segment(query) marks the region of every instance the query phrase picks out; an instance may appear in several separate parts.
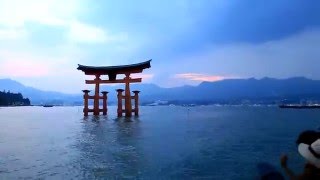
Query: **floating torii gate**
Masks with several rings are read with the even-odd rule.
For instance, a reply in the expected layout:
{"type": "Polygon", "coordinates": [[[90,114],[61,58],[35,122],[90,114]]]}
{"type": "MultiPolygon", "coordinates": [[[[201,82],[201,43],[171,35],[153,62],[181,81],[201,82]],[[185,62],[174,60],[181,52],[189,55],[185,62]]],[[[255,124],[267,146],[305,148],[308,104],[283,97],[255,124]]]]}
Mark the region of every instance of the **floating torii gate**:
{"type": "Polygon", "coordinates": [[[125,83],[125,90],[121,89],[117,89],[118,96],[118,107],[117,112],[119,117],[121,117],[124,111],[126,117],[131,117],[133,112],[135,112],[135,116],[139,114],[138,101],[138,95],[140,91],[133,91],[134,95],[135,96],[131,96],[130,89],[130,83],[137,83],[142,81],[142,78],[131,78],[130,75],[136,73],[141,73],[144,69],[152,67],[150,64],[151,60],[135,64],[115,66],[86,66],[78,64],[78,68],[76,69],[83,71],[87,75],[91,75],[95,76],[95,80],[86,80],[85,83],[88,84],[95,84],[95,89],[93,97],[89,95],[90,90],[83,90],[84,94],[84,106],[83,113],[84,111],[84,116],[88,116],[88,112],[93,112],[94,115],[99,115],[101,111],[105,116],[107,113],[107,92],[105,91],[101,92],[103,96],[100,96],[100,84],[119,83],[125,83]],[[94,104],[93,109],[89,109],[88,102],[89,99],[94,99],[94,104]],[[99,109],[99,101],[101,98],[103,101],[103,109],[99,109]],[[122,79],[117,79],[117,74],[123,74],[126,76],[122,79]],[[102,75],[108,75],[108,80],[103,80],[99,77],[102,75]],[[126,100],[125,101],[125,110],[122,109],[122,99],[126,100]],[[135,101],[135,106],[133,110],[131,101],[133,98],[135,101]],[[123,95],[123,91],[126,93],[123,95]]]}

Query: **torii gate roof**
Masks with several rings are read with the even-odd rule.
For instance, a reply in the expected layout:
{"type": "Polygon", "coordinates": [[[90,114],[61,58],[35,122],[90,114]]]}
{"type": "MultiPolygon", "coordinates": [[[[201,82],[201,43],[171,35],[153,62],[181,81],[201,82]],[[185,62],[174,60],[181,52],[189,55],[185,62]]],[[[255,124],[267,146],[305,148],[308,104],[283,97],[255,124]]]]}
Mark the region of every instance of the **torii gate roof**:
{"type": "Polygon", "coordinates": [[[144,62],[133,64],[126,65],[110,66],[87,66],[78,64],[78,68],[77,69],[82,71],[87,75],[97,75],[95,74],[103,75],[116,76],[117,74],[136,73],[141,73],[144,69],[149,68],[151,67],[150,62],[152,61],[151,59],[149,60],[144,62]]]}

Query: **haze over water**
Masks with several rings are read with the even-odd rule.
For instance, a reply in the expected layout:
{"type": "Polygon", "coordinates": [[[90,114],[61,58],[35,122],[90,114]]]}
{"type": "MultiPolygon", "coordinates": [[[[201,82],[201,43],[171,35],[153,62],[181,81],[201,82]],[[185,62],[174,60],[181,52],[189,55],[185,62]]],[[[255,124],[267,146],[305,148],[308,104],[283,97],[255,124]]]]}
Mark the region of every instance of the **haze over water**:
{"type": "Polygon", "coordinates": [[[33,178],[64,179],[115,178],[185,178],[195,177],[219,179],[252,179],[257,177],[256,165],[260,162],[268,162],[279,168],[279,156],[283,153],[289,153],[289,166],[298,171],[302,169],[304,161],[297,152],[295,144],[296,138],[301,131],[307,129],[314,129],[320,126],[320,112],[316,110],[301,110],[279,109],[275,107],[225,107],[203,106],[187,108],[165,106],[161,107],[141,107],[141,116],[137,118],[116,118],[116,107],[110,107],[108,116],[93,117],[83,118],[82,107],[55,107],[51,108],[35,107],[0,108],[0,179],[33,178]]]}

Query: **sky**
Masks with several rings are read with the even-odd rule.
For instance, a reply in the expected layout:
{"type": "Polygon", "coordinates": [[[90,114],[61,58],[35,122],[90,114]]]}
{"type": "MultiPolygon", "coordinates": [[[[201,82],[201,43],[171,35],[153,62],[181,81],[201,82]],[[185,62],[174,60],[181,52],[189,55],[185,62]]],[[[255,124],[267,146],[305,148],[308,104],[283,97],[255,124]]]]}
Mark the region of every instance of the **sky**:
{"type": "Polygon", "coordinates": [[[99,66],[118,65],[136,63],[152,59],[151,68],[146,70],[139,76],[143,78],[144,83],[153,83],[163,87],[173,87],[185,85],[196,85],[204,81],[215,81],[233,78],[261,78],[265,77],[284,78],[303,76],[313,79],[320,79],[320,0],[314,0],[165,0],[137,0],[133,1],[115,0],[27,0],[0,0],[0,78],[10,78],[18,81],[26,85],[45,90],[58,91],[68,93],[79,93],[81,89],[89,87],[84,84],[84,79],[92,79],[76,69],[78,64],[99,66]]]}

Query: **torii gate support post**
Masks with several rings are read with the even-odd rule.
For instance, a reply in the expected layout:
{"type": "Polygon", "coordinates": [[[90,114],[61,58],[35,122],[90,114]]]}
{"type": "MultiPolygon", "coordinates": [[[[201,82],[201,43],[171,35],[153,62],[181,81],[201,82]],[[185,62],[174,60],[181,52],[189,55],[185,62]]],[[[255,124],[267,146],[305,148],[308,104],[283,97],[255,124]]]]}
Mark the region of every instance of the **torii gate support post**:
{"type": "Polygon", "coordinates": [[[117,89],[118,105],[117,111],[118,117],[122,117],[123,110],[122,109],[122,101],[123,97],[122,92],[125,90],[121,89],[117,89]]]}
{"type": "Polygon", "coordinates": [[[126,74],[125,81],[125,116],[127,117],[131,117],[132,115],[132,106],[131,99],[130,84],[130,74],[126,74]]]}
{"type": "Polygon", "coordinates": [[[87,90],[83,90],[84,94],[83,99],[84,97],[84,106],[83,110],[84,116],[88,116],[89,107],[88,106],[89,92],[91,91],[87,90]]]}
{"type": "Polygon", "coordinates": [[[102,99],[103,97],[103,115],[107,115],[107,110],[108,112],[107,105],[107,96],[108,92],[107,91],[103,91],[101,92],[103,95],[102,99]]]}
{"type": "Polygon", "coordinates": [[[100,76],[101,75],[97,74],[95,80],[95,88],[94,103],[94,115],[99,115],[100,110],[99,109],[99,102],[100,98],[99,94],[100,90],[100,86],[99,88],[100,82],[99,83],[100,79],[101,81],[100,76]]]}
{"type": "Polygon", "coordinates": [[[134,97],[135,103],[134,109],[135,115],[136,116],[140,115],[139,114],[139,95],[140,91],[132,91],[134,94],[133,99],[134,97]]]}

